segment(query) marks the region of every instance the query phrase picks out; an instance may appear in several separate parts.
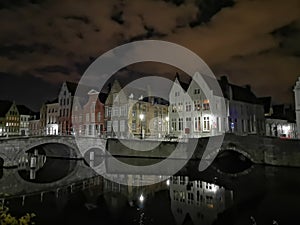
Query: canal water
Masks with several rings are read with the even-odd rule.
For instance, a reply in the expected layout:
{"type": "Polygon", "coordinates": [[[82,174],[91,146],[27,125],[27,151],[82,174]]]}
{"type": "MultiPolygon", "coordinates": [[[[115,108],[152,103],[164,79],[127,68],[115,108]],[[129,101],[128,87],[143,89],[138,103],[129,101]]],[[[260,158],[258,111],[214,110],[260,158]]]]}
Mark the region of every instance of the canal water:
{"type": "MultiPolygon", "coordinates": [[[[262,225],[269,224],[300,224],[299,214],[300,210],[300,197],[299,193],[300,187],[300,168],[287,168],[257,165],[253,165],[243,158],[231,155],[221,159],[217,159],[206,171],[198,172],[198,161],[191,161],[178,173],[162,182],[153,185],[136,187],[118,184],[107,180],[100,176],[96,176],[82,182],[80,180],[74,185],[65,187],[59,192],[55,192],[55,187],[50,187],[54,191],[46,190],[32,194],[29,189],[24,193],[25,198],[18,196],[10,196],[6,199],[4,204],[8,206],[12,215],[19,216],[33,212],[37,215],[34,219],[37,225],[70,224],[94,225],[103,224],[120,224],[124,225],[135,224],[141,225],[160,224],[165,225],[178,224],[198,224],[209,225],[224,224],[232,225],[239,224],[243,225],[252,224],[262,225]]],[[[18,173],[22,179],[37,185],[59,181],[76,166],[74,160],[47,158],[47,160],[39,160],[42,164],[42,170],[32,171],[25,168],[18,169],[18,173]]],[[[111,176],[121,177],[129,182],[142,175],[132,174],[124,174],[118,173],[111,176]]],[[[145,179],[157,179],[164,174],[142,176],[145,179]]],[[[2,170],[0,175],[5,174],[7,169],[2,170]]]]}

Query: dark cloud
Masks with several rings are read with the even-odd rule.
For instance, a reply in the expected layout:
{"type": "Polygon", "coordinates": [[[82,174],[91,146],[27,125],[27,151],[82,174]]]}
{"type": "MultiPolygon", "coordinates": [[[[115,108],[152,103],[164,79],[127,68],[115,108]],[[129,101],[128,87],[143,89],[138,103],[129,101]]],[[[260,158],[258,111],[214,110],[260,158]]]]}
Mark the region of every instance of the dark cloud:
{"type": "MultiPolygon", "coordinates": [[[[82,1],[78,0],[10,1],[6,0],[0,2],[0,25],[1,29],[0,40],[0,66],[1,77],[5,74],[14,74],[13,78],[26,79],[26,75],[37,84],[38,82],[49,83],[54,86],[58,86],[65,80],[76,81],[92,61],[106,51],[121,44],[131,41],[146,39],[154,39],[170,41],[180,44],[192,50],[207,62],[210,67],[218,74],[228,73],[230,79],[239,84],[250,84],[259,95],[273,95],[279,101],[292,101],[290,89],[300,72],[299,45],[300,4],[299,0],[235,0],[132,0],[128,1],[116,0],[90,0],[82,1]],[[279,93],[278,88],[286,91],[279,93]]],[[[161,73],[166,73],[168,69],[157,65],[145,66],[146,72],[161,73]]],[[[6,86],[14,86],[13,81],[6,76],[6,86]]],[[[141,66],[138,71],[144,70],[141,66]]]]}
{"type": "Polygon", "coordinates": [[[45,74],[57,73],[57,72],[68,75],[70,74],[70,72],[68,68],[64,66],[58,65],[50,65],[52,66],[48,66],[41,68],[37,68],[36,70],[38,73],[45,74]]]}

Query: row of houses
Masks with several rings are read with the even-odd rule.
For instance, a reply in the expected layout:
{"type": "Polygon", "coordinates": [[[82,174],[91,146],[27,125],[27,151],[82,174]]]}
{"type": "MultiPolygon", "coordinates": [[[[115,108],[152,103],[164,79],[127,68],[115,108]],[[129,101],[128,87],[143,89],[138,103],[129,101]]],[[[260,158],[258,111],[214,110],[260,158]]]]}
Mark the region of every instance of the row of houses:
{"type": "MultiPolygon", "coordinates": [[[[183,82],[177,73],[169,93],[168,100],[157,97],[152,93],[150,87],[146,90],[126,86],[126,89],[116,80],[109,84],[107,93],[100,93],[94,89],[86,87],[84,98],[74,97],[77,87],[77,83],[64,82],[59,90],[57,98],[42,105],[39,113],[34,113],[25,106],[6,101],[0,101],[0,136],[25,135],[69,135],[132,138],[153,138],[176,137],[181,138],[209,136],[227,132],[243,135],[255,134],[291,138],[297,138],[297,127],[295,121],[295,109],[282,105],[272,105],[271,97],[257,98],[249,85],[239,86],[229,83],[227,77],[223,76],[217,81],[224,97],[223,106],[221,97],[203,91],[196,81],[202,77],[197,73],[189,82],[183,82]],[[216,110],[212,110],[214,106],[216,110]]],[[[300,77],[295,89],[295,97],[300,96],[300,77]]],[[[298,99],[298,106],[296,103],[296,112],[300,108],[298,99]]]]}

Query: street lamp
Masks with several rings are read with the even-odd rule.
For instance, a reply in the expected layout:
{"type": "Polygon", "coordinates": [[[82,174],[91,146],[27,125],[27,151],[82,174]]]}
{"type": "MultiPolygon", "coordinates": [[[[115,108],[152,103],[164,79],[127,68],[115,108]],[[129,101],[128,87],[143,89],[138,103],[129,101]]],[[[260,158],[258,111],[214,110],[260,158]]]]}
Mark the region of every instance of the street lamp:
{"type": "Polygon", "coordinates": [[[144,114],[140,114],[139,116],[140,120],[141,131],[140,136],[141,134],[140,138],[143,139],[143,132],[142,123],[144,119],[144,114]]]}

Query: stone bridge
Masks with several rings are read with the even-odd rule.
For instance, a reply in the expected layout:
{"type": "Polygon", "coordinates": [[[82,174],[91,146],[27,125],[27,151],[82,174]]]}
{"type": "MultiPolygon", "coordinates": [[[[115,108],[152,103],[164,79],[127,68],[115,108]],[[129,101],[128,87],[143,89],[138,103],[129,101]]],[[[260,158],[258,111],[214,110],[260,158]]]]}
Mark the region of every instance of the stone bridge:
{"type": "MultiPolygon", "coordinates": [[[[110,139],[106,140],[98,138],[91,138],[85,137],[76,139],[72,136],[43,136],[39,137],[25,137],[6,139],[0,139],[0,156],[4,161],[4,167],[10,167],[17,166],[20,159],[24,154],[30,150],[43,146],[47,156],[65,158],[81,158],[88,150],[95,148],[100,149],[100,154],[105,154],[103,150],[107,149],[113,155],[133,157],[160,158],[166,158],[174,150],[174,146],[178,144],[177,142],[164,141],[157,145],[158,141],[124,140],[121,142],[115,139],[110,139]],[[126,142],[135,149],[135,144],[138,150],[143,145],[152,146],[157,146],[155,151],[135,151],[123,145],[126,142]],[[62,146],[68,146],[65,149],[49,147],[52,144],[59,144],[62,146]],[[81,150],[80,152],[78,146],[81,150]]],[[[216,149],[217,152],[229,150],[238,152],[246,157],[255,163],[282,166],[300,166],[300,140],[286,139],[282,139],[255,135],[239,136],[232,134],[226,134],[222,145],[220,149],[216,149]]],[[[196,153],[194,157],[200,159],[208,139],[209,138],[199,138],[196,153]]]]}
{"type": "Polygon", "coordinates": [[[33,137],[22,137],[10,138],[8,139],[4,138],[0,139],[0,158],[2,158],[4,162],[3,167],[13,167],[18,166],[19,161],[23,157],[25,153],[29,151],[39,147],[44,146],[44,150],[48,158],[49,157],[57,157],[62,158],[77,159],[81,158],[84,153],[93,148],[99,148],[104,152],[106,141],[102,139],[96,138],[87,138],[89,137],[79,138],[76,139],[72,136],[35,136],[33,137]],[[54,144],[56,148],[51,148],[48,146],[54,144]],[[78,146],[80,146],[81,152],[79,150],[78,146]],[[60,149],[56,146],[60,146],[60,149]],[[64,148],[61,147],[64,146],[64,148]]]}
{"type": "Polygon", "coordinates": [[[254,135],[241,136],[237,136],[232,134],[226,134],[220,151],[230,150],[238,152],[243,155],[249,159],[253,162],[258,164],[262,164],[280,166],[285,166],[300,167],[300,140],[294,139],[282,139],[274,137],[270,137],[254,135]]]}

